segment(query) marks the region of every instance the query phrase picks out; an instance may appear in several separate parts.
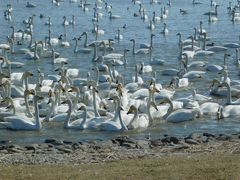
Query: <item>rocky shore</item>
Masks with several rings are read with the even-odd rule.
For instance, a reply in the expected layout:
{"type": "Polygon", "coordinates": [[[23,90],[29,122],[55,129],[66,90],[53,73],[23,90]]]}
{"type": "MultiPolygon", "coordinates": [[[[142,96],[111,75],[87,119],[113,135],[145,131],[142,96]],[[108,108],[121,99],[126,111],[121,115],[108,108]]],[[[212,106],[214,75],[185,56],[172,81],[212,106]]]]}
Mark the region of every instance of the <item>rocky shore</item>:
{"type": "Polygon", "coordinates": [[[6,165],[19,164],[27,164],[31,165],[36,164],[70,164],[72,165],[86,163],[92,163],[141,158],[150,158],[175,155],[184,155],[191,156],[191,154],[202,153],[229,153],[240,154],[240,132],[233,134],[218,134],[202,133],[200,134],[194,133],[186,137],[177,137],[165,135],[164,137],[157,139],[147,139],[139,140],[133,139],[127,136],[121,136],[105,141],[94,141],[74,142],[55,139],[46,139],[44,143],[40,144],[20,145],[12,144],[11,141],[5,140],[0,141],[0,165],[8,164],[6,165]]]}

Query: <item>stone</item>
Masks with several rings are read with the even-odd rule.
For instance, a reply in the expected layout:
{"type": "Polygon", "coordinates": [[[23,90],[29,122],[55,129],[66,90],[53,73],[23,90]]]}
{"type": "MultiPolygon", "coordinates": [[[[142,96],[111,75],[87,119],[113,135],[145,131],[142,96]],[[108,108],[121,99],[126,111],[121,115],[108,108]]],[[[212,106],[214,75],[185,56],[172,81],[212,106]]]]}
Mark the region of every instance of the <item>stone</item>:
{"type": "Polygon", "coordinates": [[[161,140],[163,143],[171,143],[178,144],[179,143],[179,139],[176,137],[172,136],[170,137],[166,137],[161,140]]]}
{"type": "Polygon", "coordinates": [[[223,134],[218,134],[220,135],[216,137],[216,140],[225,141],[232,139],[231,138],[231,136],[223,134]]]}
{"type": "Polygon", "coordinates": [[[192,139],[185,139],[185,143],[192,144],[199,144],[196,140],[192,139]]]}
{"type": "Polygon", "coordinates": [[[216,136],[210,133],[203,133],[203,136],[210,137],[214,137],[216,136]]]}
{"type": "Polygon", "coordinates": [[[55,145],[63,145],[63,141],[62,140],[52,139],[47,139],[46,138],[45,143],[49,143],[55,145]]]}

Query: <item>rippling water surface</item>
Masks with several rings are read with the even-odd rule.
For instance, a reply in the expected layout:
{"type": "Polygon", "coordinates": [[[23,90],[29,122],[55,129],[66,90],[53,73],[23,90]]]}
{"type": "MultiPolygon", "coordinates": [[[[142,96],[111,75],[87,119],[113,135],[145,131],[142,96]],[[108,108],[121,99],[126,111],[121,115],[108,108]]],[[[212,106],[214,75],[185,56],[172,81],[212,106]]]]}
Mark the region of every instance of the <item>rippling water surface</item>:
{"type": "MultiPolygon", "coordinates": [[[[194,33],[194,27],[199,28],[199,22],[203,20],[203,26],[211,37],[211,41],[218,45],[228,42],[238,42],[240,23],[232,23],[231,18],[227,12],[228,1],[216,1],[219,5],[219,19],[216,23],[208,24],[208,17],[202,14],[210,10],[210,0],[198,0],[203,3],[198,5],[193,5],[190,0],[173,0],[171,7],[167,6],[167,1],[161,0],[162,4],[150,4],[148,0],[141,0],[145,10],[150,19],[154,10],[160,16],[160,9],[165,6],[169,10],[169,14],[167,19],[156,23],[153,32],[156,36],[154,39],[154,47],[152,55],[137,55],[127,54],[128,68],[117,67],[117,70],[122,73],[125,78],[126,82],[130,82],[133,75],[134,65],[143,61],[147,65],[151,59],[161,59],[165,60],[164,66],[154,66],[153,68],[157,75],[157,81],[165,85],[170,82],[170,77],[161,75],[161,71],[166,68],[178,66],[178,54],[179,54],[177,33],[181,32],[184,39],[194,33]],[[169,30],[169,35],[165,36],[160,33],[163,28],[163,22],[166,22],[169,30]],[[188,14],[182,16],[179,12],[180,8],[188,10],[188,14]]],[[[33,1],[38,6],[35,8],[26,8],[27,0],[15,0],[9,1],[3,0],[0,5],[0,43],[6,42],[6,36],[11,35],[10,25],[14,25],[16,30],[26,28],[22,22],[34,13],[36,15],[34,19],[33,40],[43,40],[48,34],[48,28],[45,23],[50,15],[53,25],[51,28],[53,37],[57,37],[67,31],[68,39],[72,46],[68,48],[55,47],[56,51],[60,52],[62,57],[68,58],[69,62],[68,67],[80,68],[80,77],[86,77],[88,71],[90,71],[93,65],[91,61],[93,54],[73,54],[74,43],[73,38],[80,36],[83,31],[87,31],[89,35],[89,42],[95,40],[95,36],[91,32],[93,25],[92,19],[93,15],[94,0],[88,0],[92,5],[88,7],[89,11],[85,12],[77,6],[80,3],[71,3],[67,0],[61,2],[59,6],[52,5],[50,0],[33,1]],[[9,22],[4,19],[3,13],[8,3],[11,3],[13,8],[12,21],[9,22]],[[69,25],[65,29],[62,25],[64,15],[69,21],[74,14],[76,18],[76,26],[69,25]],[[44,18],[39,18],[39,14],[43,14],[44,18]]],[[[138,138],[149,136],[154,137],[162,136],[164,134],[172,134],[178,136],[186,135],[192,132],[205,132],[222,133],[239,132],[239,118],[230,118],[219,121],[214,117],[206,117],[190,122],[176,124],[164,123],[160,123],[153,127],[141,131],[137,130],[117,133],[104,132],[65,130],[62,123],[43,123],[43,127],[41,131],[37,132],[0,130],[0,139],[10,139],[15,142],[20,143],[41,142],[47,138],[57,138],[73,140],[96,139],[107,139],[120,134],[126,134],[138,138]]],[[[149,42],[151,32],[147,28],[149,21],[144,22],[140,17],[134,17],[133,14],[138,12],[139,5],[131,3],[130,0],[111,0],[107,1],[113,6],[112,12],[122,17],[119,19],[110,20],[108,14],[104,8],[104,3],[101,4],[102,8],[99,12],[103,13],[103,17],[99,21],[99,27],[105,31],[105,35],[100,35],[98,39],[105,39],[114,38],[118,28],[120,28],[124,38],[120,42],[116,42],[114,46],[116,51],[122,53],[124,48],[132,48],[132,44],[129,40],[134,37],[137,45],[145,42],[149,42]],[[121,29],[124,24],[128,25],[126,29],[121,29]]],[[[51,74],[55,74],[54,70],[57,66],[51,64],[51,59],[40,59],[36,61],[26,60],[24,55],[17,55],[15,56],[8,54],[9,59],[25,63],[24,69],[13,69],[14,72],[29,70],[36,75],[36,71],[39,67],[43,71],[45,75],[51,74]]],[[[222,76],[215,73],[207,72],[201,81],[192,82],[192,87],[196,88],[197,92],[205,95],[209,93],[210,80],[214,78],[219,78],[222,76]]],[[[228,53],[233,55],[227,60],[229,76],[233,79],[239,79],[238,70],[234,63],[235,49],[229,49],[228,53]]],[[[217,53],[206,58],[194,58],[197,60],[205,61],[211,64],[223,65],[223,53],[217,53]]],[[[182,91],[176,93],[176,97],[181,97],[190,94],[190,91],[182,91]]],[[[148,80],[151,74],[145,74],[142,79],[148,80]]],[[[221,102],[222,98],[215,101],[221,102]]],[[[84,41],[80,41],[81,46],[84,41]]],[[[35,78],[29,81],[33,82],[35,78]]]]}

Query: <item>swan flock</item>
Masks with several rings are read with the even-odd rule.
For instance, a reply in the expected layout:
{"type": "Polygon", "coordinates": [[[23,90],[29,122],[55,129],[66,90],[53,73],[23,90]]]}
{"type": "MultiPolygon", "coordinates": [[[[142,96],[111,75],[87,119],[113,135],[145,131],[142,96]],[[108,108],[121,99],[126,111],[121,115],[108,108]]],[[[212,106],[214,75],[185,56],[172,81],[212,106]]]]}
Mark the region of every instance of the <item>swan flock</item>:
{"type": "Polygon", "coordinates": [[[227,7],[228,3],[217,2],[212,4],[210,0],[205,0],[200,4],[192,4],[186,0],[186,7],[179,5],[173,0],[154,3],[148,0],[123,2],[87,0],[83,1],[49,1],[49,7],[41,13],[42,5],[39,1],[5,4],[4,17],[0,41],[0,133],[2,129],[15,130],[39,130],[48,127],[50,123],[62,123],[61,127],[66,129],[102,131],[129,131],[135,129],[145,131],[170,124],[178,126],[178,124],[208,120],[215,121],[223,118],[240,118],[240,106],[239,53],[240,43],[239,38],[236,34],[239,25],[240,15],[239,1],[232,2],[231,7],[227,7]],[[219,26],[230,26],[233,28],[220,33],[219,26]],[[73,8],[69,13],[64,8],[73,8]],[[19,8],[25,9],[21,14],[19,8]]]}

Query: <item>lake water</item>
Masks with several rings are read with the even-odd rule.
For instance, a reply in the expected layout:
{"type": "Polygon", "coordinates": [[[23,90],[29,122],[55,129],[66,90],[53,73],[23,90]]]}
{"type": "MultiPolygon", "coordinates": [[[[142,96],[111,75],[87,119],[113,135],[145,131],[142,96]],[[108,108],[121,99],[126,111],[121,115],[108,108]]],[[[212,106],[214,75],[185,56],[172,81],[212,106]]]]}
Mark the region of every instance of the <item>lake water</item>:
{"type": "MultiPolygon", "coordinates": [[[[132,55],[131,51],[127,56],[128,65],[126,68],[122,67],[115,67],[123,75],[127,83],[132,79],[135,64],[142,62],[148,64],[151,59],[164,59],[166,63],[162,66],[152,66],[157,75],[157,82],[162,83],[164,86],[170,82],[171,77],[161,75],[162,69],[178,66],[178,57],[179,53],[177,32],[181,32],[184,39],[194,34],[194,27],[199,28],[199,22],[203,20],[203,28],[207,31],[211,41],[218,45],[228,42],[239,42],[239,33],[240,23],[232,23],[231,16],[227,13],[228,1],[216,1],[219,5],[218,21],[215,23],[208,23],[208,16],[202,14],[211,11],[210,0],[198,0],[203,3],[198,5],[193,5],[190,0],[172,1],[172,7],[167,6],[167,1],[161,0],[162,4],[150,4],[149,0],[142,0],[142,4],[150,20],[153,10],[160,16],[160,10],[165,6],[169,12],[167,19],[155,23],[155,28],[152,32],[157,36],[154,38],[152,55],[132,55]],[[164,36],[161,32],[165,21],[169,30],[169,35],[164,36]],[[187,10],[189,14],[181,15],[179,11],[180,8],[187,10]]],[[[0,2],[0,43],[6,43],[6,37],[11,35],[11,25],[15,26],[16,30],[25,28],[23,21],[34,14],[33,40],[43,40],[48,34],[48,26],[44,25],[50,15],[52,22],[52,37],[57,37],[66,31],[68,36],[68,40],[71,44],[70,48],[55,47],[55,51],[60,52],[61,56],[68,58],[69,63],[67,67],[79,68],[80,76],[85,78],[93,66],[92,59],[93,53],[89,54],[73,54],[74,44],[73,37],[79,37],[84,31],[88,32],[90,42],[96,39],[91,32],[93,28],[93,9],[95,1],[91,0],[86,1],[91,4],[88,11],[84,12],[82,8],[78,7],[79,3],[71,3],[67,0],[60,2],[60,6],[53,5],[50,0],[32,1],[38,6],[34,8],[26,8],[27,0],[15,0],[9,1],[5,0],[0,2]],[[13,9],[11,21],[6,21],[3,15],[8,3],[11,3],[13,9]],[[61,17],[66,16],[69,21],[73,14],[76,19],[76,25],[62,26],[63,18],[61,17]],[[39,17],[40,13],[44,15],[44,19],[39,17]]],[[[62,123],[43,123],[43,127],[40,132],[0,130],[0,139],[8,139],[18,143],[23,143],[42,142],[47,138],[56,138],[72,140],[99,139],[107,139],[120,134],[125,134],[137,138],[141,138],[150,136],[154,138],[167,134],[181,136],[196,132],[228,133],[239,132],[239,118],[226,118],[218,122],[215,117],[205,117],[193,121],[179,124],[161,123],[153,127],[143,130],[137,130],[117,133],[97,131],[82,131],[68,130],[64,129],[62,123]]],[[[114,44],[115,52],[123,53],[124,48],[132,49],[132,44],[129,39],[135,38],[137,46],[141,43],[149,42],[151,32],[147,27],[149,21],[144,21],[139,17],[134,17],[133,14],[138,13],[139,5],[133,3],[129,0],[113,0],[107,2],[113,6],[112,10],[113,14],[120,15],[122,18],[110,20],[109,15],[104,8],[104,3],[98,5],[103,7],[97,11],[103,13],[103,17],[98,22],[99,28],[104,30],[105,34],[98,37],[99,40],[114,38],[117,33],[117,29],[120,28],[124,39],[114,44]],[[126,23],[126,29],[121,28],[126,23]]],[[[54,70],[57,66],[51,64],[51,59],[40,59],[36,61],[26,60],[25,55],[14,55],[8,54],[9,59],[13,61],[17,61],[25,63],[24,68],[18,69],[14,69],[13,72],[19,72],[27,70],[32,71],[36,76],[38,67],[46,75],[51,74],[55,74],[54,70]]],[[[209,93],[210,80],[221,77],[221,75],[215,73],[207,72],[202,80],[193,82],[191,86],[197,89],[197,92],[205,95],[209,93]]],[[[228,53],[232,55],[227,61],[228,67],[229,77],[234,80],[239,79],[238,73],[239,69],[234,63],[235,49],[229,49],[228,53]]],[[[224,53],[221,52],[205,58],[193,58],[213,64],[223,65],[223,57],[224,53]]],[[[190,94],[190,91],[180,91],[176,96],[180,97],[190,94]]],[[[148,80],[151,74],[145,74],[142,79],[148,80]]],[[[219,103],[223,99],[214,99],[219,103]]],[[[29,82],[33,82],[36,78],[32,78],[29,82]]],[[[78,42],[82,45],[83,41],[78,42]]]]}

